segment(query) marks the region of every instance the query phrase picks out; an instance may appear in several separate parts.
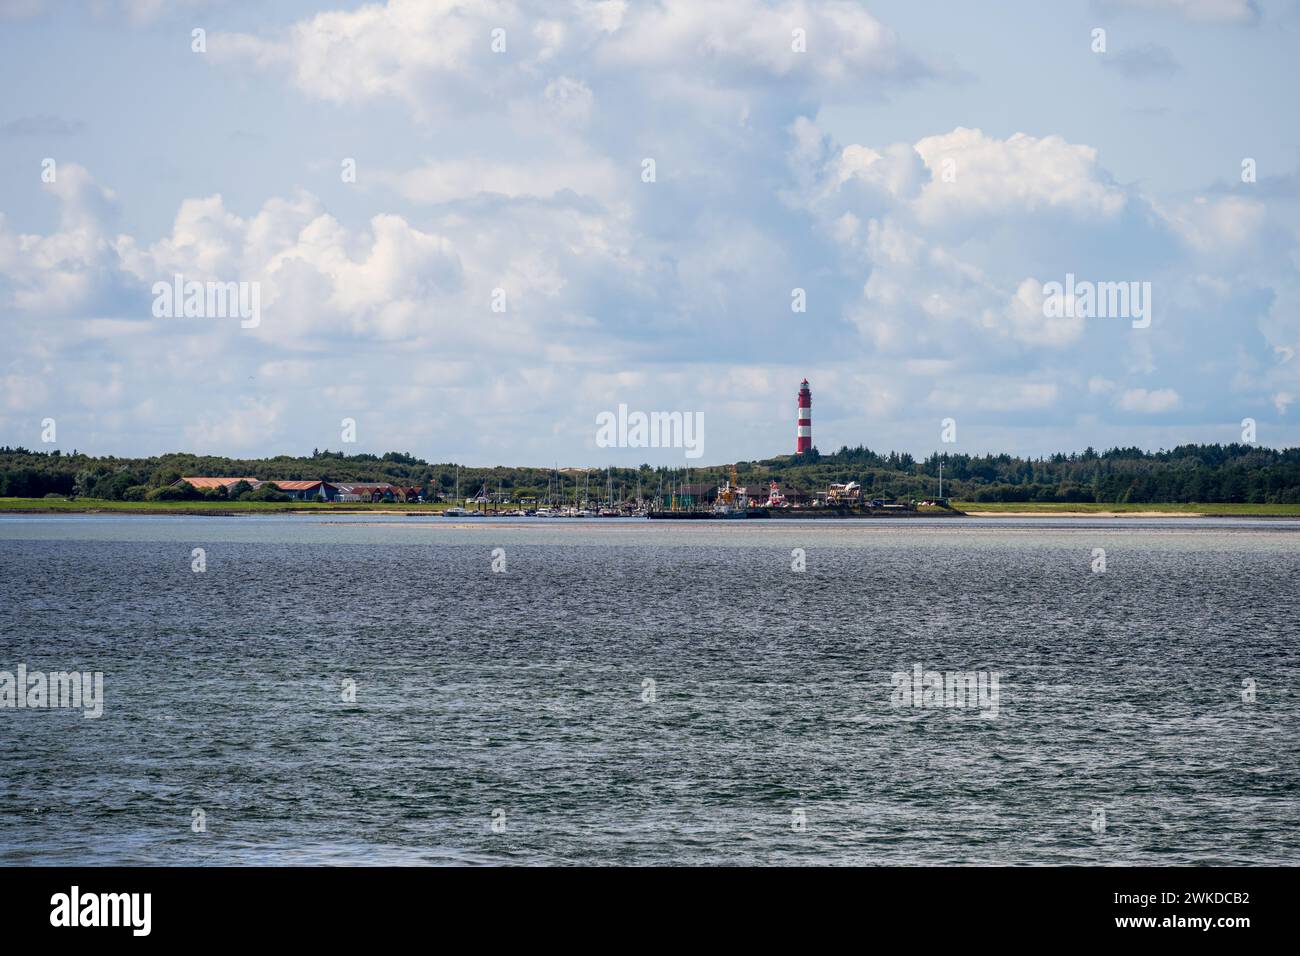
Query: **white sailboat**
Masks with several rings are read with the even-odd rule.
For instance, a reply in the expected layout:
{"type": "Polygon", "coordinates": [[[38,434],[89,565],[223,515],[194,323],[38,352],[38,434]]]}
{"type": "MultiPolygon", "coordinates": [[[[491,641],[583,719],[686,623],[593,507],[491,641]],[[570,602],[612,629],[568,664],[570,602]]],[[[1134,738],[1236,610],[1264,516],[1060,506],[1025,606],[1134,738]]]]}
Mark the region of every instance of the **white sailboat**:
{"type": "MultiPolygon", "coordinates": [[[[444,510],[443,515],[447,517],[467,517],[471,515],[470,511],[463,507],[458,505],[454,505],[444,510]]],[[[455,488],[453,500],[459,500],[459,467],[456,468],[455,488]]]]}

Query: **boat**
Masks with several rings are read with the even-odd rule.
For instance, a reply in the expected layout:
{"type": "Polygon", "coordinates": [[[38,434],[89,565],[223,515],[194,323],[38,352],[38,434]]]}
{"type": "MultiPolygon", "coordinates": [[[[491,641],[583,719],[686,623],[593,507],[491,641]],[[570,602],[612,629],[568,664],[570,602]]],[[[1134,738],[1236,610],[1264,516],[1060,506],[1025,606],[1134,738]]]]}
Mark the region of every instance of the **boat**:
{"type": "Polygon", "coordinates": [[[736,466],[733,463],[729,480],[725,480],[718,490],[717,500],[712,509],[712,517],[728,519],[738,519],[767,517],[767,509],[751,505],[747,487],[739,486],[736,466]]]}
{"type": "Polygon", "coordinates": [[[717,508],[709,510],[668,510],[650,511],[643,513],[646,518],[661,520],[669,520],[762,519],[769,518],[771,514],[768,509],[759,507],[750,507],[746,508],[717,508]]]}
{"type": "Polygon", "coordinates": [[[730,504],[722,503],[714,506],[712,510],[712,516],[718,518],[744,518],[748,509],[730,504]]]}
{"type": "Polygon", "coordinates": [[[719,504],[714,507],[710,516],[715,518],[732,519],[764,518],[768,517],[768,512],[765,508],[731,504],[719,504]]]}
{"type": "MultiPolygon", "coordinates": [[[[444,510],[442,514],[447,517],[468,517],[469,511],[461,506],[453,506],[444,510]]],[[[455,491],[453,500],[459,499],[459,467],[457,467],[455,474],[455,491]]]]}

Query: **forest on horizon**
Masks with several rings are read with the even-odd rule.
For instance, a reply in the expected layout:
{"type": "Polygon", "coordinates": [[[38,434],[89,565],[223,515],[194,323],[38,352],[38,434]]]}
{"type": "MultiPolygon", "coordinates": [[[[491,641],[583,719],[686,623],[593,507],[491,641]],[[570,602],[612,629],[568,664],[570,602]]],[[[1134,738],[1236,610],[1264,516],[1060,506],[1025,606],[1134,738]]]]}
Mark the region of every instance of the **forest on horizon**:
{"type": "MultiPolygon", "coordinates": [[[[1237,444],[1185,445],[1166,451],[1119,448],[1028,458],[999,454],[934,453],[923,459],[899,452],[878,453],[862,445],[823,455],[815,448],[803,454],[734,463],[740,482],[756,495],[775,479],[786,494],[824,492],[831,482],[858,481],[868,496],[899,500],[937,497],[941,462],[945,498],[982,502],[1213,503],[1300,504],[1300,447],[1280,450],[1237,444]]],[[[652,466],[597,468],[468,467],[450,463],[430,463],[409,453],[354,454],[318,449],[311,456],[244,459],[177,453],[142,458],[94,457],[82,454],[0,447],[0,497],[80,497],[113,500],[139,500],[184,476],[252,477],[264,480],[382,481],[421,488],[426,497],[453,495],[458,482],[461,496],[470,496],[483,486],[491,493],[542,498],[557,491],[566,501],[583,492],[603,501],[612,489],[615,498],[650,497],[679,483],[718,483],[730,476],[732,463],[699,467],[652,466]]]]}

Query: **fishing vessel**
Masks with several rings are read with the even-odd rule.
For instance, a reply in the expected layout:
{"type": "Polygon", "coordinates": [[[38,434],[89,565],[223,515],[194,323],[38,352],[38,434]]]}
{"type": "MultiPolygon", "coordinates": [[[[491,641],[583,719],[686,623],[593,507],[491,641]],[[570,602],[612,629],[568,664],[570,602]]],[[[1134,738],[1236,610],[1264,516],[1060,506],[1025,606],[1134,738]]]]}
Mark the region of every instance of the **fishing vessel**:
{"type": "Polygon", "coordinates": [[[717,498],[712,510],[712,517],[728,519],[768,517],[766,509],[751,506],[747,487],[739,486],[737,470],[733,463],[730,476],[718,489],[717,498]]]}

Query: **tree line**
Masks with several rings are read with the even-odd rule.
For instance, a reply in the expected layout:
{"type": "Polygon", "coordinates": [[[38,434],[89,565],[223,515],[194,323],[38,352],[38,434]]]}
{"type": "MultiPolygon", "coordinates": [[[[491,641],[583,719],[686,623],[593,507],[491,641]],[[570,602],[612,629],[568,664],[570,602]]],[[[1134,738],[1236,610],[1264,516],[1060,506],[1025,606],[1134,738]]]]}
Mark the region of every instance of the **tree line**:
{"type": "Polygon", "coordinates": [[[814,451],[790,458],[785,470],[796,472],[804,482],[860,480],[869,495],[874,487],[888,496],[921,498],[937,496],[939,470],[942,463],[944,497],[981,502],[1214,503],[1300,503],[1300,447],[1280,450],[1238,443],[1232,444],[1191,444],[1151,453],[1136,447],[1054,454],[1039,458],[1022,458],[1004,454],[935,453],[920,461],[905,453],[880,454],[863,446],[841,448],[837,453],[823,456],[814,451]]]}
{"type": "MultiPolygon", "coordinates": [[[[1055,502],[1144,503],[1187,502],[1300,503],[1300,448],[1278,450],[1243,444],[1188,445],[1151,453],[1135,447],[1025,458],[1002,454],[935,453],[921,460],[901,452],[880,453],[860,445],[824,455],[814,449],[803,454],[735,463],[740,483],[764,498],[768,482],[775,479],[787,495],[823,492],[831,482],[859,481],[867,497],[901,500],[936,498],[941,463],[944,497],[979,502],[1055,502]]],[[[183,475],[200,475],[289,480],[366,481],[418,487],[426,497],[451,497],[458,483],[462,498],[485,488],[489,494],[572,501],[577,495],[605,501],[612,485],[616,501],[669,493],[675,485],[719,483],[730,476],[731,464],[688,468],[642,466],[590,470],[513,467],[465,467],[450,463],[429,463],[409,453],[353,454],[316,449],[311,456],[240,459],[177,453],[144,458],[102,457],[0,447],[0,497],[66,496],[116,500],[163,499],[188,492],[167,491],[183,475]]],[[[274,500],[274,489],[240,489],[234,492],[274,500]]]]}

